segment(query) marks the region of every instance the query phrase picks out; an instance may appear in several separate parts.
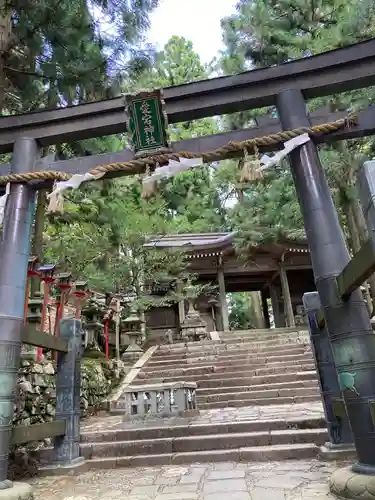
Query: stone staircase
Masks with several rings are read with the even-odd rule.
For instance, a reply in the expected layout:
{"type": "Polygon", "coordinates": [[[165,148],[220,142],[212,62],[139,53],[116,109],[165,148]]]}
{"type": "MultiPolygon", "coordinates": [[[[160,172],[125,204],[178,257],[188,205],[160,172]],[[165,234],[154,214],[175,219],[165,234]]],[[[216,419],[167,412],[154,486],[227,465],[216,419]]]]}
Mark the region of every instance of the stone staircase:
{"type": "Polygon", "coordinates": [[[160,347],[144,367],[132,385],[178,381],[194,381],[198,383],[197,398],[199,410],[256,405],[304,403],[303,402],[320,400],[314,362],[307,333],[283,329],[277,333],[271,330],[248,332],[234,332],[222,335],[221,342],[212,342],[181,344],[160,347]]]}
{"type": "Polygon", "coordinates": [[[143,420],[123,421],[119,417],[115,424],[107,425],[98,430],[84,431],[81,437],[81,449],[89,466],[101,468],[117,466],[131,466],[213,461],[262,461],[316,457],[316,447],[324,444],[327,438],[314,363],[307,332],[301,332],[295,329],[245,331],[222,334],[220,341],[216,341],[160,346],[142,368],[131,384],[135,389],[137,385],[177,381],[193,381],[197,383],[197,399],[200,415],[168,418],[149,417],[143,420]]]}

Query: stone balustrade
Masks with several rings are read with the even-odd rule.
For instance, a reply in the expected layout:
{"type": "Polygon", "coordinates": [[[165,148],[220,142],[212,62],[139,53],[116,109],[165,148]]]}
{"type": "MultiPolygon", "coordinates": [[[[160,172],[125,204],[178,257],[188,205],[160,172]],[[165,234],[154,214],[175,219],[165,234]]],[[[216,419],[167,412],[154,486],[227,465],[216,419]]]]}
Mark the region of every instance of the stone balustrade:
{"type": "Polygon", "coordinates": [[[154,416],[160,417],[171,416],[179,416],[183,415],[187,412],[197,411],[196,396],[197,383],[193,382],[173,382],[171,383],[147,384],[128,387],[124,390],[121,399],[116,403],[117,410],[125,410],[126,419],[139,417],[154,416]]]}

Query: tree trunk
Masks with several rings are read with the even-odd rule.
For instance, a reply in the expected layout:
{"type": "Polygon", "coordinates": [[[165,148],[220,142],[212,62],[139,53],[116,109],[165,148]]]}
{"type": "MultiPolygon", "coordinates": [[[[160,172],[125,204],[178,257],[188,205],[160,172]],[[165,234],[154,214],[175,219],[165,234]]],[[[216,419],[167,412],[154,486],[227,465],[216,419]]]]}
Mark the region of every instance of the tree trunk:
{"type": "MultiPolygon", "coordinates": [[[[354,213],[352,204],[349,200],[348,202],[342,204],[342,208],[344,212],[346,219],[350,236],[351,242],[352,251],[355,253],[359,251],[361,247],[361,239],[360,234],[354,213]]],[[[363,283],[364,289],[363,293],[369,315],[372,316],[373,309],[373,305],[368,282],[363,283]]]]}
{"type": "Polygon", "coordinates": [[[12,11],[9,5],[8,0],[0,0],[0,114],[3,111],[5,103],[6,87],[7,87],[6,80],[6,76],[4,66],[5,57],[10,45],[12,38],[12,11]]]}
{"type": "MultiPolygon", "coordinates": [[[[363,214],[359,200],[353,197],[350,204],[353,217],[356,226],[358,230],[359,237],[362,244],[366,242],[368,238],[368,232],[365,219],[363,214]]],[[[371,296],[375,298],[375,274],[372,274],[367,281],[370,287],[371,291],[371,296]]],[[[374,316],[374,312],[373,300],[372,303],[372,310],[370,313],[370,317],[374,316]]]]}
{"type": "MultiPolygon", "coordinates": [[[[42,260],[43,240],[43,236],[45,220],[46,196],[46,192],[42,190],[38,191],[34,231],[34,235],[32,243],[32,255],[37,256],[40,261],[42,260]]],[[[31,280],[31,297],[35,297],[35,292],[38,292],[40,287],[39,279],[34,276],[31,280]]]]}
{"type": "Polygon", "coordinates": [[[264,318],[261,299],[260,292],[256,291],[254,292],[249,292],[249,303],[254,315],[256,327],[258,329],[262,329],[266,327],[264,318]]]}

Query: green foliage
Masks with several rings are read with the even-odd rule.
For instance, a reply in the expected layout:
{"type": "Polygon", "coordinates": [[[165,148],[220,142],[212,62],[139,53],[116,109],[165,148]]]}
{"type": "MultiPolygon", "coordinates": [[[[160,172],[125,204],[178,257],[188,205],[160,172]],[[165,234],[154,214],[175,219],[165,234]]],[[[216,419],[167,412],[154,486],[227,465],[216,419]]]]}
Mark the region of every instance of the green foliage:
{"type": "Polygon", "coordinates": [[[254,315],[250,302],[248,293],[233,293],[228,296],[230,308],[229,320],[231,330],[245,330],[255,328],[256,326],[254,315]]]}
{"type": "MultiPolygon", "coordinates": [[[[135,292],[140,309],[146,309],[156,301],[142,291],[142,284],[153,283],[171,283],[176,279],[185,280],[188,276],[184,254],[179,251],[164,251],[145,249],[144,244],[150,235],[178,232],[221,230],[226,216],[215,181],[215,170],[209,167],[186,172],[163,183],[159,195],[154,199],[147,202],[141,199],[139,178],[125,178],[117,180],[93,183],[67,195],[64,215],[60,217],[51,216],[46,233],[45,258],[51,261],[57,261],[62,269],[70,269],[75,277],[88,279],[91,287],[100,291],[135,292]]],[[[182,38],[172,37],[161,54],[157,54],[154,67],[137,74],[136,82],[128,78],[125,91],[169,85],[207,77],[208,75],[197,54],[193,52],[191,43],[182,38]]],[[[67,158],[78,155],[120,150],[126,145],[126,139],[118,136],[75,143],[59,151],[60,156],[67,158]]],[[[176,124],[170,127],[171,140],[194,137],[216,132],[218,128],[216,120],[208,119],[193,123],[176,124]]],[[[175,290],[156,300],[160,305],[181,299],[175,290]]]]}
{"type": "Polygon", "coordinates": [[[78,0],[28,0],[24,2],[9,0],[1,10],[0,47],[2,55],[0,62],[0,107],[3,112],[24,111],[46,106],[52,108],[67,104],[74,104],[111,95],[116,90],[113,85],[121,71],[122,77],[137,68],[144,68],[150,61],[153,51],[137,49],[149,24],[148,14],[159,4],[157,0],[126,1],[78,0]],[[111,30],[106,29],[103,19],[111,24],[111,30]]]}
{"type": "MultiPolygon", "coordinates": [[[[361,41],[374,35],[374,20],[375,10],[373,2],[333,0],[281,0],[277,2],[270,0],[239,0],[236,6],[236,13],[222,20],[223,38],[226,48],[217,65],[226,74],[285,63],[296,58],[301,58],[361,41]]],[[[263,181],[243,188],[243,203],[233,209],[231,220],[238,235],[237,244],[245,254],[250,246],[256,242],[283,237],[300,239],[304,234],[302,218],[287,161],[284,166],[267,172],[263,181]]],[[[345,142],[335,145],[326,145],[321,148],[321,156],[340,216],[347,211],[346,203],[356,195],[353,187],[356,171],[365,157],[373,148],[371,140],[345,142]]],[[[340,109],[357,110],[373,103],[375,96],[374,88],[351,92],[325,98],[315,99],[309,103],[309,108],[313,110],[328,104],[333,111],[340,109]]],[[[226,117],[227,126],[236,128],[247,124],[258,114],[274,115],[275,109],[269,108],[226,117]]]]}
{"type": "Polygon", "coordinates": [[[300,240],[304,238],[303,222],[292,178],[289,169],[279,167],[266,176],[264,180],[252,184],[244,190],[244,198],[242,203],[235,206],[232,212],[232,227],[237,232],[236,245],[246,254],[250,246],[262,242],[288,238],[294,240],[300,240]]]}

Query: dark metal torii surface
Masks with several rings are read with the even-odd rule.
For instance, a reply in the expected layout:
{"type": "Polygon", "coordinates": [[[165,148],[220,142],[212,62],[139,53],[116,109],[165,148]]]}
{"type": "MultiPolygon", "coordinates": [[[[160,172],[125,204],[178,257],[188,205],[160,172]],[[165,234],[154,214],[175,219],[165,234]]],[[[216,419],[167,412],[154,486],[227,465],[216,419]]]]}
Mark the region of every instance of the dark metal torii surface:
{"type": "MultiPolygon", "coordinates": [[[[301,90],[307,99],[375,85],[375,39],[351,46],[323,53],[315,56],[297,60],[278,66],[246,72],[238,75],[215,78],[163,89],[169,123],[173,123],[275,105],[277,95],[289,88],[301,90]]],[[[54,110],[37,112],[0,118],[0,153],[11,152],[16,138],[26,136],[37,140],[41,146],[120,133],[126,131],[126,117],[124,111],[124,97],[112,99],[54,110]]]]}
{"type": "MultiPolygon", "coordinates": [[[[314,142],[312,140],[292,151],[290,156],[292,173],[302,212],[312,260],[314,275],[339,378],[343,382],[342,391],[359,461],[352,471],[361,474],[361,487],[375,472],[375,434],[371,416],[370,402],[375,399],[374,379],[375,369],[375,338],[363,299],[358,288],[344,300],[339,291],[337,280],[350,259],[326,178],[314,142]]],[[[169,88],[165,92],[166,108],[170,123],[276,104],[283,131],[312,126],[306,111],[305,99],[375,85],[375,39],[363,43],[271,68],[169,88]]],[[[13,408],[12,393],[15,387],[20,353],[23,312],[30,234],[34,201],[34,188],[28,183],[12,183],[6,206],[0,245],[1,254],[0,273],[0,351],[3,355],[0,371],[0,379],[3,389],[0,401],[0,490],[11,486],[6,480],[8,450],[13,408]]],[[[20,174],[35,171],[38,161],[38,146],[102,135],[125,132],[125,118],[123,98],[64,109],[0,118],[0,152],[14,151],[11,172],[20,174]]],[[[373,109],[359,115],[359,121],[367,119],[368,131],[373,119],[373,109]]],[[[68,455],[66,465],[72,465],[77,456],[68,455]]],[[[67,407],[71,411],[72,393],[67,399],[67,407]]],[[[336,138],[346,138],[341,130],[336,138]]],[[[350,133],[356,136],[354,127],[350,133]]],[[[366,134],[364,129],[358,136],[366,134]]]]}
{"type": "MultiPolygon", "coordinates": [[[[177,152],[188,151],[194,153],[198,153],[215,150],[231,142],[237,142],[278,133],[283,129],[278,119],[262,119],[261,126],[178,141],[172,143],[172,151],[177,152]]],[[[111,163],[132,161],[134,154],[131,150],[125,150],[119,152],[94,155],[65,160],[59,160],[55,161],[53,155],[45,157],[37,161],[36,170],[62,171],[71,174],[83,174],[100,165],[111,163]]],[[[356,114],[356,124],[348,123],[348,126],[330,134],[317,136],[313,139],[316,144],[363,137],[375,134],[375,107],[371,107],[356,114]]],[[[311,113],[311,125],[318,125],[335,121],[346,117],[347,113],[343,111],[334,113],[322,109],[311,113]]],[[[134,171],[110,172],[106,175],[106,179],[124,175],[142,173],[138,166],[134,166],[134,171]]],[[[280,144],[259,147],[260,152],[269,152],[280,148],[280,144]]],[[[11,168],[11,164],[0,164],[0,175],[7,175],[11,168]]],[[[242,151],[233,152],[233,157],[242,156],[242,151]]]]}

